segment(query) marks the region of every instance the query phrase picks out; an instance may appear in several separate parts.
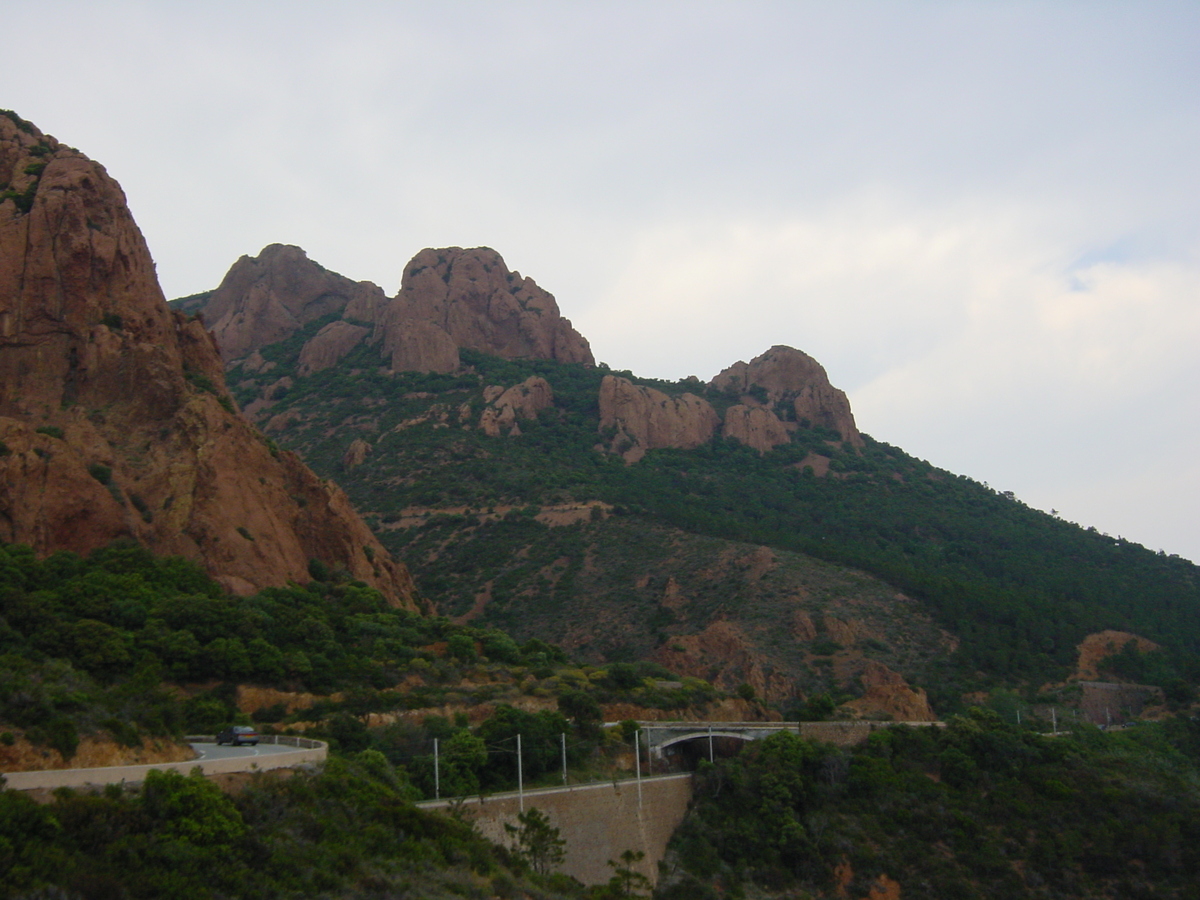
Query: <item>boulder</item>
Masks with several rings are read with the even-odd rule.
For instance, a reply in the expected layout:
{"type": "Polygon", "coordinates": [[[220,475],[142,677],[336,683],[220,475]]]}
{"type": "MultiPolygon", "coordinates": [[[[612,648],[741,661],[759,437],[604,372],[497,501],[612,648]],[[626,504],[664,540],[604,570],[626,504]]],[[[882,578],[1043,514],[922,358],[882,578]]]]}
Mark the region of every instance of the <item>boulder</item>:
{"type": "Polygon", "coordinates": [[[535,419],[539,411],[553,406],[553,392],[549,382],[538,376],[531,376],[520,384],[506,389],[490,385],[483,393],[489,404],[481,414],[480,427],[486,434],[496,437],[505,434],[514,435],[520,433],[518,419],[535,419]]]}

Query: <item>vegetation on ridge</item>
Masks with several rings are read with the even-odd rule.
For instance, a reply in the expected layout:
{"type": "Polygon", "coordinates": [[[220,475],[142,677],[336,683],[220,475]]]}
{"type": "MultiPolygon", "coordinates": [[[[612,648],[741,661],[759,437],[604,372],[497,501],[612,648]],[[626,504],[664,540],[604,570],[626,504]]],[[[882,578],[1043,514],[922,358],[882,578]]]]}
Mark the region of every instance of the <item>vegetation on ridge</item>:
{"type": "MultiPolygon", "coordinates": [[[[763,454],[721,437],[693,450],[653,450],[632,467],[599,449],[597,390],[606,370],[540,360],[504,360],[464,350],[468,371],[455,375],[390,374],[380,369],[376,348],[363,346],[334,368],[299,378],[270,407],[273,437],[301,454],[319,474],[336,478],[390,549],[401,554],[429,595],[438,602],[446,573],[417,525],[403,518],[407,509],[483,512],[508,505],[535,511],[545,505],[600,500],[622,514],[696,534],[792,551],[870,572],[923,602],[939,624],[960,639],[939,702],[989,684],[1036,684],[1064,676],[1084,635],[1107,628],[1137,632],[1163,645],[1167,660],[1159,680],[1200,679],[1200,582],[1195,564],[1032,510],[1013,496],[942,470],[867,436],[860,452],[822,428],[798,427],[790,443],[763,454]],[[493,438],[477,429],[485,384],[513,385],[536,373],[554,389],[554,407],[520,424],[521,435],[493,438]],[[371,444],[371,454],[351,471],[340,462],[355,438],[371,444]],[[812,460],[827,460],[829,474],[817,477],[812,460]]],[[[443,545],[501,555],[504,547],[468,518],[427,519],[424,528],[443,528],[443,545]]],[[[259,394],[279,373],[263,376],[233,371],[242,403],[259,394]]],[[[289,372],[306,333],[261,351],[289,372]]],[[[654,385],[673,393],[707,391],[716,404],[731,399],[694,381],[654,385]]],[[[517,594],[531,591],[529,576],[511,584],[517,594]]],[[[568,583],[553,602],[574,603],[568,583]]],[[[460,567],[457,574],[465,591],[473,575],[460,567]]],[[[470,586],[480,592],[490,576],[480,576],[470,586]]],[[[581,556],[572,555],[567,568],[581,565],[581,556]]]]}

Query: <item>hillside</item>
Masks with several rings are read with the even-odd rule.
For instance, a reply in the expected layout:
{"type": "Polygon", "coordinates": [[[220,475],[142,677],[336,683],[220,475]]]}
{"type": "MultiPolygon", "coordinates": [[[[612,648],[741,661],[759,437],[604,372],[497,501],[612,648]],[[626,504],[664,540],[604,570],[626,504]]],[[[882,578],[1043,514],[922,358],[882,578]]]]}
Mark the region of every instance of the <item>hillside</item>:
{"type": "MultiPolygon", "coordinates": [[[[1041,684],[1066,678],[1084,636],[1107,628],[1146,636],[1164,648],[1150,665],[1157,683],[1200,676],[1200,586],[1195,565],[1059,520],[965,477],[937,469],[857,430],[847,403],[813,359],[783,346],[721,372],[711,381],[658,382],[577,362],[458,349],[459,366],[448,372],[397,368],[382,335],[368,333],[335,362],[318,370],[305,366],[315,339],[347,314],[333,310],[227,364],[236,399],[276,442],[298,452],[319,474],[337,479],[385,544],[410,565],[425,596],[446,613],[559,642],[594,660],[643,658],[689,673],[699,668],[728,686],[744,681],[776,703],[800,702],[819,690],[862,700],[872,679],[925,688],[938,711],[955,709],[968,692],[999,685],[1022,686],[1033,696],[1041,684]]],[[[859,712],[898,714],[886,703],[859,712]]]]}

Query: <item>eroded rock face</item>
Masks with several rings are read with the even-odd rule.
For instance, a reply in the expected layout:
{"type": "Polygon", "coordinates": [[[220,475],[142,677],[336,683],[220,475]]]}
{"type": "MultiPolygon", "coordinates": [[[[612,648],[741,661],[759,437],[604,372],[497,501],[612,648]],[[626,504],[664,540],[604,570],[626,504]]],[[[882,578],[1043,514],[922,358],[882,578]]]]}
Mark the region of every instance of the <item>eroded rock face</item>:
{"type": "MultiPolygon", "coordinates": [[[[226,362],[240,359],[259,349],[283,339],[314,320],[334,313],[353,321],[373,324],[387,301],[381,288],[369,282],[356,282],[325,269],[308,258],[303,250],[294,246],[271,244],[255,258],[243,256],[233,266],[202,309],[205,320],[209,323],[226,362]]],[[[325,357],[331,352],[326,342],[325,357]]]]}
{"type": "Polygon", "coordinates": [[[594,360],[586,340],[561,316],[554,297],[517,272],[508,270],[501,256],[490,248],[445,248],[421,250],[405,268],[399,294],[389,305],[379,327],[386,346],[394,346],[396,333],[402,333],[418,322],[429,323],[444,332],[457,347],[471,349],[507,358],[538,358],[592,365],[594,360]]]}
{"type": "Polygon", "coordinates": [[[707,401],[689,392],[674,398],[653,388],[635,385],[625,378],[609,375],[603,378],[599,394],[600,430],[616,429],[609,448],[621,454],[629,462],[636,462],[650,449],[673,447],[685,449],[693,448],[710,441],[720,423],[720,417],[707,401]]]}
{"type": "Polygon", "coordinates": [[[769,409],[738,404],[726,410],[722,432],[723,437],[730,437],[761,452],[766,452],[775,446],[790,443],[790,434],[782,421],[769,409]]]}
{"type": "Polygon", "coordinates": [[[341,461],[343,469],[350,470],[355,468],[364,463],[372,451],[371,445],[360,438],[353,440],[343,456],[341,461]]]}
{"type": "Polygon", "coordinates": [[[816,360],[801,351],[785,346],[775,346],[749,363],[739,361],[714,377],[711,382],[712,387],[737,393],[745,404],[765,406],[786,413],[785,418],[831,428],[854,446],[862,446],[862,439],[855,425],[848,399],[844,393],[830,385],[826,372],[816,360]]]}
{"type": "Polygon", "coordinates": [[[427,321],[412,320],[402,323],[394,323],[382,331],[383,349],[393,371],[416,371],[428,373],[449,373],[457,370],[460,366],[459,347],[452,337],[438,325],[427,321]]]}
{"type": "Polygon", "coordinates": [[[297,369],[298,375],[305,376],[332,367],[359,344],[370,332],[369,327],[353,324],[345,320],[338,320],[325,326],[310,340],[303,347],[300,354],[297,369]]]}
{"type": "Polygon", "coordinates": [[[415,607],[415,591],[407,569],[392,562],[335,485],[321,481],[293,455],[276,451],[233,409],[215,342],[199,321],[169,310],[157,283],[152,260],[118,185],[102,167],[24,122],[0,116],[0,179],[19,194],[0,203],[0,534],[4,541],[28,543],[41,555],[62,549],[86,553],[121,536],[136,539],[156,552],[181,555],[199,561],[217,580],[238,593],[307,579],[308,560],[319,559],[381,589],[394,603],[415,607]]]}
{"type": "Polygon", "coordinates": [[[496,386],[486,387],[484,395],[489,402],[481,415],[480,428],[487,434],[494,437],[504,434],[514,436],[520,433],[518,420],[535,419],[539,411],[553,406],[553,392],[549,382],[538,376],[532,376],[520,384],[506,389],[496,386]]]}
{"type": "Polygon", "coordinates": [[[912,722],[935,721],[936,715],[930,706],[924,689],[910,687],[903,676],[875,660],[867,660],[860,675],[864,689],[864,696],[845,704],[862,715],[887,714],[897,721],[912,722]]]}

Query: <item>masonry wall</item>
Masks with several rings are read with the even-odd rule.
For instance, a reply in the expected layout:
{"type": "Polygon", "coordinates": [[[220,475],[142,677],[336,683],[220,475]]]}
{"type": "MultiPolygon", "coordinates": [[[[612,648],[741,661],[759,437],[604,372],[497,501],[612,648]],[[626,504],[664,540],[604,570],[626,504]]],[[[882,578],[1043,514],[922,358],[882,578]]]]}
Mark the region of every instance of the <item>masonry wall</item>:
{"type": "MultiPolygon", "coordinates": [[[[693,792],[692,775],[686,774],[642,779],[640,791],[636,779],[524,793],[524,809],[535,807],[543,812],[565,841],[565,859],[559,870],[587,884],[606,883],[614,871],[606,862],[617,859],[624,850],[642,851],[646,856],[637,869],[653,882],[657,882],[657,863],[663,856],[669,839],[684,817],[693,792]]],[[[503,829],[506,823],[516,826],[521,802],[516,795],[506,794],[482,799],[471,799],[461,806],[462,813],[474,819],[481,834],[495,842],[511,846],[513,838],[503,829]]],[[[440,803],[420,803],[423,808],[446,808],[449,804],[444,801],[440,803]]]]}

